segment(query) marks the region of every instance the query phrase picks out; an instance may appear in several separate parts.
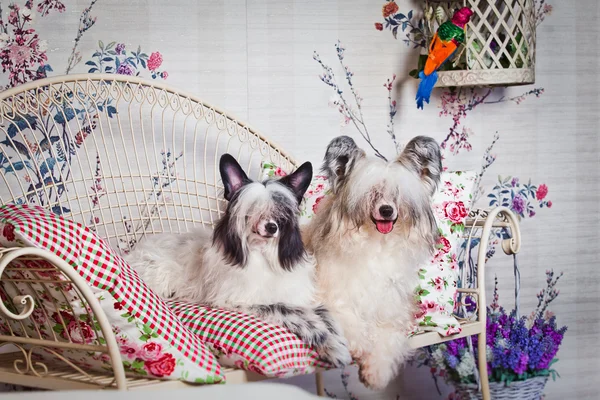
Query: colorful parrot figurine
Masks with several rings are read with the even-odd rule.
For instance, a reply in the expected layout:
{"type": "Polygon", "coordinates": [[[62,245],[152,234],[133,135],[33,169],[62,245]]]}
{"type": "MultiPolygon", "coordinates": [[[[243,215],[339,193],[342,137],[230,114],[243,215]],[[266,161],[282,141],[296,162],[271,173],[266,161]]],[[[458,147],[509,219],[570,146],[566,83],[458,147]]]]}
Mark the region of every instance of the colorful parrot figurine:
{"type": "Polygon", "coordinates": [[[430,45],[429,52],[423,71],[419,71],[419,78],[421,79],[416,96],[417,107],[423,110],[423,101],[429,103],[431,92],[438,78],[437,71],[446,61],[452,57],[459,45],[465,41],[465,26],[469,21],[473,13],[469,7],[463,7],[455,12],[451,20],[447,21],[440,25],[433,37],[430,45]]]}

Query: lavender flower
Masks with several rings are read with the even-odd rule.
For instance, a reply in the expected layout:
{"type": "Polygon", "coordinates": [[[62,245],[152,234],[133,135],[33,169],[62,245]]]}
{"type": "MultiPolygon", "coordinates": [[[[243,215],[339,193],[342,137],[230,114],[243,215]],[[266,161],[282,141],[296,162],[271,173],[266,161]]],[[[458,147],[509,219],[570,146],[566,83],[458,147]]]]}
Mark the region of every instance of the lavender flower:
{"type": "Polygon", "coordinates": [[[124,54],[125,46],[125,44],[121,43],[120,43],[116,45],[115,50],[118,55],[120,54],[124,54]]]}
{"type": "Polygon", "coordinates": [[[526,207],[526,203],[522,196],[519,194],[513,198],[512,203],[512,207],[511,205],[512,210],[519,214],[523,214],[524,211],[526,207]]]}
{"type": "Polygon", "coordinates": [[[117,70],[117,74],[126,75],[130,75],[128,76],[134,75],[134,71],[132,67],[128,64],[124,63],[122,64],[121,64],[117,70]]]}
{"type": "MultiPolygon", "coordinates": [[[[493,382],[510,382],[540,376],[554,375],[554,371],[550,369],[567,329],[566,327],[558,328],[556,324],[556,317],[547,313],[547,305],[559,295],[555,285],[562,274],[555,277],[553,271],[547,271],[546,288],[538,294],[538,304],[531,317],[517,316],[515,311],[508,312],[498,304],[498,286],[496,281],[492,305],[488,309],[488,317],[486,323],[486,340],[489,378],[493,382]]],[[[428,361],[424,363],[452,383],[475,383],[475,361],[477,357],[477,336],[472,339],[472,346],[468,346],[467,338],[461,338],[431,347],[427,352],[428,361]]]]}
{"type": "Polygon", "coordinates": [[[447,354],[446,357],[446,361],[449,367],[454,369],[458,366],[459,360],[456,355],[447,354]]]}

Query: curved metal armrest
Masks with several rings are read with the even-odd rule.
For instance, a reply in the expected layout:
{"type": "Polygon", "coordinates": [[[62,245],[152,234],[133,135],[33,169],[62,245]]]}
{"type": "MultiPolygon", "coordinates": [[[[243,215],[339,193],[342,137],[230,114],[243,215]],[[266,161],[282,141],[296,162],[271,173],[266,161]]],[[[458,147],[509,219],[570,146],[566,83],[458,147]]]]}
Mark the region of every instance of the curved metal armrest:
{"type": "MultiPolygon", "coordinates": [[[[67,277],[77,289],[80,294],[85,300],[94,314],[106,343],[102,351],[107,352],[110,357],[117,388],[123,390],[127,389],[124,369],[116,339],[109,321],[98,300],[85,280],[71,266],[55,254],[43,249],[32,247],[26,247],[8,248],[0,247],[0,280],[2,280],[4,271],[9,264],[17,259],[34,260],[41,260],[49,263],[67,277]]],[[[24,306],[18,314],[8,310],[4,304],[0,301],[0,312],[7,318],[15,320],[23,320],[30,317],[35,307],[35,301],[31,295],[18,295],[12,298],[14,304],[20,304],[24,306]]],[[[60,342],[53,340],[46,340],[15,336],[6,336],[0,334],[0,338],[17,343],[43,345],[50,347],[70,347],[75,348],[79,345],[67,342],[60,342]]]]}
{"type": "Polygon", "coordinates": [[[466,224],[467,227],[478,228],[485,228],[487,223],[490,231],[493,228],[510,228],[514,240],[510,240],[510,247],[505,249],[504,245],[509,244],[505,239],[502,244],[504,252],[509,255],[518,253],[521,246],[521,233],[519,229],[519,224],[517,216],[507,207],[499,207],[489,210],[478,209],[470,211],[466,224]]]}
{"type": "Polygon", "coordinates": [[[501,227],[510,229],[511,237],[506,239],[502,239],[501,246],[505,254],[509,255],[513,255],[519,252],[521,244],[521,235],[518,220],[515,214],[508,207],[498,207],[485,212],[486,219],[482,227],[479,250],[478,249],[477,267],[476,271],[477,275],[478,309],[478,321],[486,321],[485,266],[489,240],[492,233],[492,229],[501,227]]]}
{"type": "MultiPolygon", "coordinates": [[[[478,209],[471,211],[466,222],[466,227],[471,229],[467,243],[467,249],[471,248],[470,242],[475,229],[481,233],[477,235],[480,239],[477,260],[477,268],[473,269],[476,276],[471,276],[468,282],[476,283],[476,287],[468,287],[458,288],[457,292],[477,296],[477,319],[481,321],[485,316],[485,266],[490,239],[493,229],[501,228],[510,230],[511,237],[502,240],[500,244],[505,254],[509,255],[518,254],[521,244],[521,237],[518,220],[516,216],[511,210],[506,207],[498,207],[490,210],[484,210],[478,209]],[[480,305],[484,306],[482,309],[480,305]]],[[[472,320],[472,316],[468,317],[459,318],[459,320],[472,320]]]]}
{"type": "Polygon", "coordinates": [[[474,227],[481,227],[482,229],[480,246],[478,254],[478,266],[485,265],[485,258],[489,241],[493,228],[508,228],[511,233],[511,237],[501,241],[501,246],[505,254],[509,255],[518,254],[521,244],[521,235],[517,216],[507,207],[498,207],[488,211],[476,211],[477,215],[485,218],[485,220],[475,220],[474,227]],[[482,221],[483,224],[477,223],[482,221]]]}

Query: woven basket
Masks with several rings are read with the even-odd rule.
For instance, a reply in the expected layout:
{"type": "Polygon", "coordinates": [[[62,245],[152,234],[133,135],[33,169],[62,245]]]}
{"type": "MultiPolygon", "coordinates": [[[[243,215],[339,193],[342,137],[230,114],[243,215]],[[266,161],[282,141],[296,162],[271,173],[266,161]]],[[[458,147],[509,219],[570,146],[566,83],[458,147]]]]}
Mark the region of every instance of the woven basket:
{"type": "MultiPolygon", "coordinates": [[[[503,383],[494,382],[490,382],[490,394],[492,399],[497,400],[539,400],[543,393],[548,377],[536,377],[521,381],[516,381],[507,386],[503,383]]],[[[468,400],[483,399],[476,384],[458,384],[456,387],[456,392],[461,400],[468,400]]]]}
{"type": "MultiPolygon", "coordinates": [[[[535,64],[536,20],[533,0],[425,0],[425,7],[435,10],[440,7],[447,20],[456,9],[465,6],[470,8],[474,13],[466,27],[466,38],[465,49],[457,55],[460,68],[449,71],[440,71],[436,87],[465,86],[509,86],[535,83],[535,64]]],[[[440,21],[434,20],[436,30],[440,21]]]]}

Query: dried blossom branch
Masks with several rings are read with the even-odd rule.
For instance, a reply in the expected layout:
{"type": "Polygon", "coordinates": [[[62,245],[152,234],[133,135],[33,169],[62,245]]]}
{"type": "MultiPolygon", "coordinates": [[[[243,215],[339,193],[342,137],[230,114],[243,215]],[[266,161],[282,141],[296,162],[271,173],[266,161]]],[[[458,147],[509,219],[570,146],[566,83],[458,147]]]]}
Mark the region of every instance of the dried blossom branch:
{"type": "Polygon", "coordinates": [[[388,93],[389,117],[389,121],[387,127],[387,131],[391,138],[394,144],[397,154],[400,154],[401,149],[396,139],[394,131],[394,119],[397,112],[396,105],[396,101],[392,99],[392,93],[393,85],[396,79],[396,75],[394,74],[391,80],[389,78],[383,86],[387,89],[388,93]]]}
{"type": "MultiPolygon", "coordinates": [[[[162,170],[151,176],[153,189],[147,197],[144,202],[139,204],[140,209],[144,206],[140,216],[140,220],[134,228],[126,217],[123,218],[124,225],[128,234],[136,234],[141,231],[145,231],[152,222],[152,219],[159,214],[161,210],[171,199],[165,198],[164,191],[169,187],[177,180],[176,163],[183,155],[183,151],[174,156],[171,150],[162,150],[161,153],[163,166],[162,170]],[[163,203],[159,204],[158,202],[162,197],[163,203]],[[151,206],[150,202],[154,197],[154,202],[151,206]]],[[[135,237],[127,240],[119,238],[119,248],[126,254],[133,249],[137,241],[135,237]]]]}
{"type": "Polygon", "coordinates": [[[346,79],[350,87],[358,109],[358,114],[351,108],[343,95],[343,91],[338,84],[335,78],[335,75],[331,67],[323,62],[316,50],[313,55],[313,59],[318,62],[324,72],[319,77],[324,83],[332,88],[335,92],[335,97],[331,104],[337,107],[339,112],[343,115],[345,123],[352,122],[363,138],[369,145],[375,153],[376,156],[387,161],[386,157],[373,145],[362,115],[361,106],[361,98],[354,89],[352,82],[352,72],[347,68],[343,62],[343,57],[344,49],[338,41],[336,47],[338,58],[344,69],[346,74],[346,79]]]}
{"type": "MultiPolygon", "coordinates": [[[[92,202],[92,211],[98,208],[100,204],[100,198],[106,195],[106,191],[103,185],[103,178],[101,168],[101,161],[98,153],[96,156],[96,165],[93,184],[90,188],[91,192],[90,198],[92,202]]],[[[99,218],[95,216],[93,211],[90,217],[89,227],[90,225],[94,231],[95,224],[99,222],[99,218]]]]}
{"type": "Polygon", "coordinates": [[[349,390],[349,373],[344,370],[346,369],[342,369],[341,376],[342,386],[343,384],[344,390],[345,390],[349,400],[358,400],[354,393],[349,390]]]}
{"type": "Polygon", "coordinates": [[[495,274],[494,283],[493,298],[492,302],[489,307],[490,307],[490,309],[494,311],[494,312],[500,309],[499,301],[498,286],[498,278],[495,274]]]}
{"type": "Polygon", "coordinates": [[[535,0],[534,4],[535,3],[534,7],[537,6],[536,9],[535,14],[536,22],[536,26],[539,26],[545,19],[545,17],[551,14],[553,10],[553,6],[545,3],[545,0],[535,0]]]}
{"type": "Polygon", "coordinates": [[[482,162],[482,167],[475,180],[473,192],[473,197],[472,204],[476,204],[479,199],[484,193],[483,188],[481,188],[481,183],[483,176],[489,167],[494,163],[496,159],[496,155],[492,153],[493,148],[499,139],[499,135],[497,131],[492,142],[485,150],[482,162]]]}
{"type": "Polygon", "coordinates": [[[546,288],[542,289],[536,296],[538,300],[538,304],[535,310],[535,319],[539,319],[544,317],[544,313],[552,301],[556,299],[560,291],[554,288],[559,280],[563,275],[562,271],[555,279],[554,276],[554,272],[551,270],[546,270],[546,288]]]}
{"type": "Polygon", "coordinates": [[[518,96],[513,97],[509,98],[505,98],[505,96],[503,96],[496,100],[490,101],[484,101],[484,104],[495,104],[509,101],[513,101],[517,104],[519,104],[524,101],[527,97],[527,96],[534,95],[538,98],[544,93],[544,89],[542,88],[535,88],[518,96]]]}
{"type": "MultiPolygon", "coordinates": [[[[360,117],[359,121],[364,127],[364,118],[362,112],[362,97],[359,96],[352,82],[352,78],[354,74],[351,71],[348,66],[343,63],[345,49],[339,40],[335,45],[338,59],[345,73],[346,80],[354,97],[360,117]]],[[[368,135],[368,132],[365,133],[368,135]]]]}
{"type": "Polygon", "coordinates": [[[37,10],[41,15],[42,17],[46,16],[54,9],[56,10],[60,13],[64,12],[66,9],[65,5],[60,1],[56,0],[44,0],[37,4],[37,10]]]}
{"type": "Polygon", "coordinates": [[[6,23],[4,22],[3,17],[3,10],[1,2],[0,3],[0,31],[1,33],[8,34],[8,27],[6,23]]]}
{"type": "Polygon", "coordinates": [[[80,62],[82,58],[80,54],[77,50],[78,45],[84,33],[90,29],[94,25],[96,21],[96,17],[91,18],[90,13],[93,7],[98,0],[92,0],[90,4],[82,13],[80,17],[80,20],[76,37],[74,41],[75,42],[68,60],[68,65],[65,73],[69,74],[72,69],[80,62]]]}
{"type": "Polygon", "coordinates": [[[441,107],[440,116],[452,116],[453,122],[446,137],[440,144],[441,148],[445,150],[448,149],[453,155],[457,155],[462,150],[470,151],[472,148],[467,138],[474,133],[463,126],[462,132],[458,129],[462,119],[466,118],[467,114],[480,105],[485,103],[486,99],[492,94],[493,89],[488,89],[482,94],[478,94],[473,87],[469,91],[469,99],[461,87],[460,89],[442,94],[441,99],[442,102],[441,107]]]}

